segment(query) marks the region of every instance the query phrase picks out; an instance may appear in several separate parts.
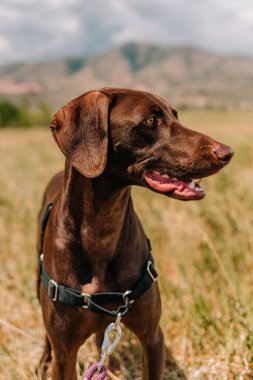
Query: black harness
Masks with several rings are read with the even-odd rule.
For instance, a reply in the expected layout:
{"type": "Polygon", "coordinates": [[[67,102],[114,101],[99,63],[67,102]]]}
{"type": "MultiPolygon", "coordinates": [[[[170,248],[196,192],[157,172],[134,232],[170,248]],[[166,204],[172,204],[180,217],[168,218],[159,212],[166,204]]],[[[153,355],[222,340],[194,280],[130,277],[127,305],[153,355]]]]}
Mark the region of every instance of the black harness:
{"type": "Polygon", "coordinates": [[[117,316],[120,312],[121,316],[128,312],[131,305],[133,303],[147,291],[153,282],[157,281],[158,275],[155,269],[153,259],[151,253],[151,247],[149,239],[147,239],[148,243],[148,258],[142,269],[142,272],[139,278],[131,289],[124,292],[113,292],[101,293],[87,294],[58,283],[49,277],[44,268],[43,261],[43,247],[45,231],[52,207],[52,204],[49,204],[42,218],[41,227],[41,250],[39,267],[40,273],[40,277],[52,301],[56,302],[57,301],[72,306],[82,307],[94,312],[113,316],[117,316]],[[109,310],[101,306],[107,303],[113,303],[116,302],[121,303],[117,310],[109,310]]]}

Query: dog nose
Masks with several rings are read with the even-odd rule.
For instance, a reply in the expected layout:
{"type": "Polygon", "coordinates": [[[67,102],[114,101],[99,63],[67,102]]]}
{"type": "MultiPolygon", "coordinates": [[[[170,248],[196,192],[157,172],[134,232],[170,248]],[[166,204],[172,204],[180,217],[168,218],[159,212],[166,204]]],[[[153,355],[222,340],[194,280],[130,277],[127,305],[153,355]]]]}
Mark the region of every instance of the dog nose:
{"type": "Polygon", "coordinates": [[[213,152],[216,156],[223,164],[227,164],[231,159],[233,157],[234,153],[233,149],[230,146],[222,145],[217,149],[213,151],[215,152],[213,152]]]}

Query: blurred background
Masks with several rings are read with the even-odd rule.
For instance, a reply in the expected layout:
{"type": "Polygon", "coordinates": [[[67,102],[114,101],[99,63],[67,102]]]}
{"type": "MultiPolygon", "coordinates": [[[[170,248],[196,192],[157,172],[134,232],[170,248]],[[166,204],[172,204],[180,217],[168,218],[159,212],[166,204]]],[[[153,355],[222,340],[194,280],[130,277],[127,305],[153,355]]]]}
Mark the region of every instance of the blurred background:
{"type": "MultiPolygon", "coordinates": [[[[35,292],[36,248],[36,219],[45,186],[55,172],[63,169],[64,159],[53,142],[48,126],[55,111],[71,99],[91,89],[98,89],[104,86],[118,86],[146,90],[162,96],[179,111],[179,119],[190,128],[198,130],[234,147],[235,155],[230,165],[220,173],[206,180],[206,197],[203,201],[186,203],[168,199],[136,187],[133,191],[135,207],[153,244],[154,254],[159,271],[163,306],[162,324],[167,345],[166,379],[218,379],[253,379],[253,310],[252,306],[253,242],[253,186],[253,4],[251,0],[204,0],[200,2],[195,0],[49,0],[2,0],[0,4],[0,283],[0,373],[1,379],[31,379],[42,350],[43,328],[40,310],[35,292]]],[[[134,337],[125,331],[125,340],[114,356],[111,379],[140,379],[140,362],[138,345],[134,337]]],[[[80,375],[96,356],[91,338],[87,345],[81,349],[77,370],[80,375]]]]}

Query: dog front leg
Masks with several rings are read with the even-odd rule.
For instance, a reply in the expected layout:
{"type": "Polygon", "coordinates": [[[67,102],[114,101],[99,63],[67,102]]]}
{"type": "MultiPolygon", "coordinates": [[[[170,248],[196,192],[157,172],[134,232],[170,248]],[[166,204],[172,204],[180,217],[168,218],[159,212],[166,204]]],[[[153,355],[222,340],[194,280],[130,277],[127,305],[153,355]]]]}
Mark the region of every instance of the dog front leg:
{"type": "Polygon", "coordinates": [[[164,378],[165,349],[164,343],[164,339],[162,331],[159,325],[154,335],[149,333],[145,336],[140,337],[142,348],[142,380],[163,380],[164,378]]]}
{"type": "Polygon", "coordinates": [[[77,380],[76,369],[77,353],[78,349],[71,349],[67,351],[61,347],[56,347],[58,348],[53,348],[52,357],[52,380],[77,380]]]}

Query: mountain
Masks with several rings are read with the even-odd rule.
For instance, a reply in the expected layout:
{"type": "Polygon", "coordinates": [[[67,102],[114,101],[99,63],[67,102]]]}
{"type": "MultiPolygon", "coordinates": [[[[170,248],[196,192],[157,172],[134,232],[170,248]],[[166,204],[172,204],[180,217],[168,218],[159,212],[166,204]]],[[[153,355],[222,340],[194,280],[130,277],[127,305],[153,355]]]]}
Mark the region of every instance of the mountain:
{"type": "Polygon", "coordinates": [[[98,56],[91,57],[69,58],[50,62],[18,63],[0,66],[0,98],[10,99],[15,102],[21,102],[33,105],[41,103],[49,104],[53,109],[57,109],[71,99],[90,89],[98,89],[105,86],[115,86],[141,89],[156,93],[164,97],[171,103],[177,106],[187,105],[200,107],[204,106],[253,107],[253,59],[237,56],[226,56],[187,46],[164,48],[150,45],[131,43],[98,56]]]}

